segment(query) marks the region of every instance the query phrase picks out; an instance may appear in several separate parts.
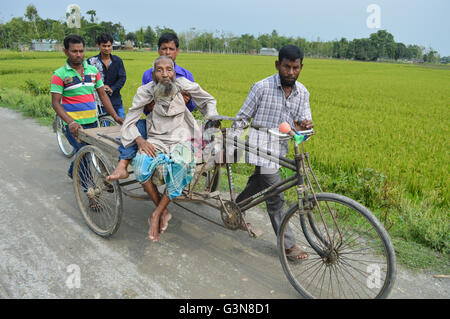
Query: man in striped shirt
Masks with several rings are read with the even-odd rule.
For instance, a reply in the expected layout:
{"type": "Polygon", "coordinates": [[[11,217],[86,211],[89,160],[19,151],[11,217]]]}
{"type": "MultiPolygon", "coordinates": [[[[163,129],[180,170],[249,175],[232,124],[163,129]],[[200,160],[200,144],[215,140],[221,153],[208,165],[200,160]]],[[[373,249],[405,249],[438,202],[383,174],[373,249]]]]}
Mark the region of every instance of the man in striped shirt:
{"type": "MultiPolygon", "coordinates": [[[[99,72],[94,66],[88,65],[84,59],[85,55],[84,50],[84,42],[83,38],[77,35],[69,35],[64,40],[64,51],[68,59],[66,65],[56,70],[52,76],[51,83],[52,105],[55,111],[62,119],[66,123],[65,130],[68,141],[74,148],[76,153],[85,143],[78,143],[78,130],[81,128],[90,128],[97,127],[97,113],[94,92],[96,90],[106,110],[114,119],[117,123],[122,124],[124,120],[118,116],[103,88],[104,85],[99,72]]],[[[72,179],[73,161],[68,172],[68,176],[72,179]]]]}

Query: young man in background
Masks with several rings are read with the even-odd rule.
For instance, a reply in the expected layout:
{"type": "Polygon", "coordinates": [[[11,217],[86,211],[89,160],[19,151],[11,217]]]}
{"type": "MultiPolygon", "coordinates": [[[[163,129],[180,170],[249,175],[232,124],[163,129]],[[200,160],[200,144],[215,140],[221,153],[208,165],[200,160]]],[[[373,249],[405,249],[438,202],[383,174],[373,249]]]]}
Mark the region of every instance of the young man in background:
{"type": "MultiPolygon", "coordinates": [[[[126,81],[126,72],[121,58],[111,54],[113,42],[112,36],[106,33],[102,33],[97,39],[97,45],[100,51],[98,55],[88,58],[87,62],[97,68],[102,78],[104,85],[104,89],[108,95],[116,113],[122,118],[125,119],[125,112],[122,99],[120,92],[126,81]]],[[[106,112],[102,109],[102,113],[106,112]]]]}

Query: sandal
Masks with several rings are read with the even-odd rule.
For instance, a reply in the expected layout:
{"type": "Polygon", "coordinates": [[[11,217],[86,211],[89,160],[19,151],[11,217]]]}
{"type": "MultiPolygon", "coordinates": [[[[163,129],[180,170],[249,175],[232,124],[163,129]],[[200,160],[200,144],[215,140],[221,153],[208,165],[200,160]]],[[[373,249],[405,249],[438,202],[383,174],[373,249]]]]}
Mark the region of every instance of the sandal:
{"type": "Polygon", "coordinates": [[[301,261],[306,259],[310,256],[307,253],[296,245],[295,245],[288,249],[285,249],[286,256],[289,260],[294,261],[301,261]]]}

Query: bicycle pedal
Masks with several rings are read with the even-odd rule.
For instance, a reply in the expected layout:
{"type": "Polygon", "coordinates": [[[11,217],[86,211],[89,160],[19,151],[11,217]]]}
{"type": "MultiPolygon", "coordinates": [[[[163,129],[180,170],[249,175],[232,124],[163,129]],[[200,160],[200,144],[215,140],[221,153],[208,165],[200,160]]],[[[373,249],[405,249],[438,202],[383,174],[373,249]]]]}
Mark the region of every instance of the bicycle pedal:
{"type": "Polygon", "coordinates": [[[249,235],[249,236],[253,238],[257,238],[264,234],[264,231],[260,230],[262,229],[257,228],[250,224],[244,221],[247,225],[243,224],[240,226],[240,230],[246,231],[249,235]]]}
{"type": "Polygon", "coordinates": [[[253,238],[257,238],[264,234],[264,232],[260,229],[256,228],[252,228],[251,230],[250,228],[250,232],[253,238]]]}
{"type": "Polygon", "coordinates": [[[265,232],[261,229],[257,228],[256,229],[252,229],[251,232],[254,238],[256,238],[261,237],[264,233],[265,232]]]}

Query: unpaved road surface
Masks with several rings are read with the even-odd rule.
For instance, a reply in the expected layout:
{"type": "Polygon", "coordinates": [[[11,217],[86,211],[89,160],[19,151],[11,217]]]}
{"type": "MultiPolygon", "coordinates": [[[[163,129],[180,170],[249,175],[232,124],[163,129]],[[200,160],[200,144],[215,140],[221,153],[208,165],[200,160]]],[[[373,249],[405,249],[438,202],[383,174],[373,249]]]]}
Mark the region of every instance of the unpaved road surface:
{"type": "MultiPolygon", "coordinates": [[[[248,213],[249,220],[265,230],[264,236],[252,240],[246,233],[227,230],[193,215],[174,205],[169,206],[173,214],[169,227],[159,243],[153,243],[146,239],[148,227],[147,219],[154,206],[149,202],[132,200],[124,196],[124,216],[118,232],[110,239],[101,238],[88,229],[79,211],[74,195],[72,182],[66,175],[70,160],[63,157],[57,146],[55,136],[51,128],[40,126],[33,120],[23,118],[21,114],[0,107],[0,294],[0,298],[248,298],[300,298],[283,273],[277,254],[275,236],[271,230],[268,216],[257,210],[248,213]]],[[[429,274],[413,274],[399,267],[396,283],[391,298],[450,298],[450,279],[438,279],[429,274]]],[[[201,205],[192,204],[187,206],[219,221],[219,214],[201,205]]]]}

